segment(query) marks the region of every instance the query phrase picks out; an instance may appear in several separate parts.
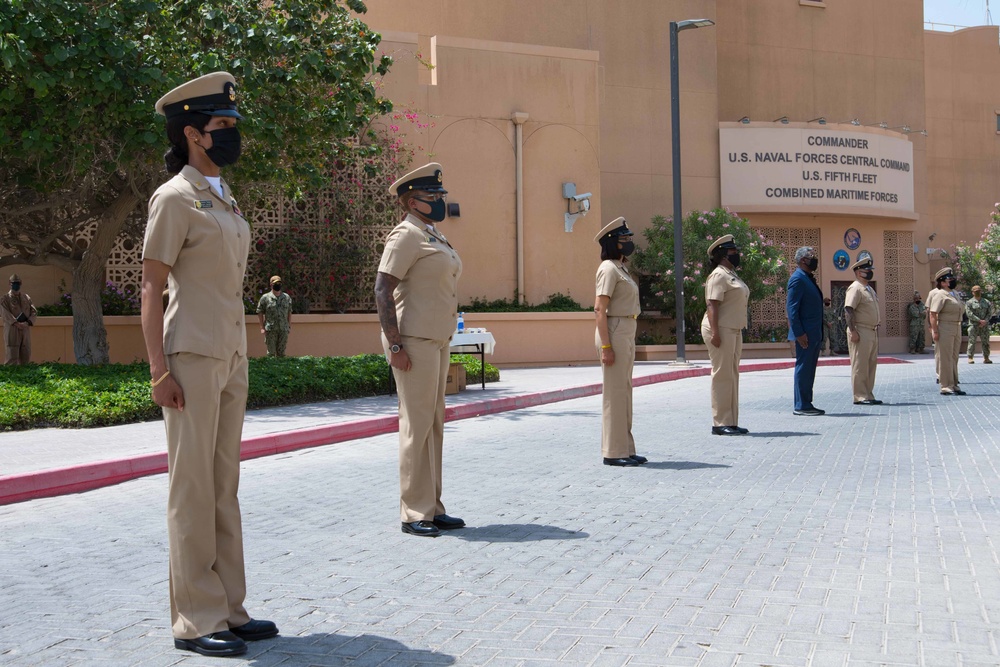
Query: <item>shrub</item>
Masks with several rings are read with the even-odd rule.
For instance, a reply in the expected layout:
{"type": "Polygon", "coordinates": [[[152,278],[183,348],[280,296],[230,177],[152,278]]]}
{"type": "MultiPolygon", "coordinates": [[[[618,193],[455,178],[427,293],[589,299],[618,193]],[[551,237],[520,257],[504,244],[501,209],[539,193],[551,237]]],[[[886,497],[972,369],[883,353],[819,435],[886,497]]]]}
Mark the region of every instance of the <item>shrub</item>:
{"type": "MultiPolygon", "coordinates": [[[[129,284],[120,288],[114,283],[108,280],[101,292],[102,315],[111,316],[140,315],[140,300],[136,289],[129,284]]],[[[56,303],[38,306],[37,311],[40,316],[72,316],[72,295],[68,291],[64,280],[60,280],[60,287],[61,295],[56,303]]]]}
{"type": "Polygon", "coordinates": [[[592,307],[581,305],[570,297],[561,293],[550,294],[546,301],[536,305],[524,304],[519,302],[516,291],[512,299],[499,299],[488,301],[484,298],[474,298],[470,304],[458,306],[458,311],[463,312],[472,312],[476,313],[487,312],[582,312],[592,310],[592,307]]]}
{"type": "MultiPolygon", "coordinates": [[[[735,243],[741,248],[741,262],[738,273],[750,290],[750,303],[762,300],[783,289],[788,272],[780,249],[751,227],[746,220],[723,208],[717,208],[710,211],[691,211],[682,221],[682,246],[684,258],[685,312],[685,342],[700,343],[700,324],[706,308],[703,286],[712,269],[707,253],[708,248],[714,240],[726,234],[733,234],[735,243]]],[[[634,266],[644,275],[640,277],[640,296],[644,310],[658,310],[671,314],[675,312],[674,267],[674,233],[672,219],[657,215],[643,232],[645,247],[637,250],[634,257],[634,266]]]]}
{"type": "MultiPolygon", "coordinates": [[[[107,426],[159,419],[162,410],[151,401],[148,363],[137,362],[132,364],[112,364],[100,366],[49,363],[20,366],[0,366],[0,431],[48,427],[74,428],[107,426]]],[[[352,357],[319,357],[253,358],[249,359],[249,382],[248,409],[282,405],[343,399],[386,394],[389,389],[389,369],[382,355],[369,354],[352,357]]],[[[480,361],[470,355],[456,355],[456,359],[464,364],[469,377],[479,377],[480,361]]],[[[491,383],[499,380],[499,370],[487,363],[486,380],[491,383]]]]}

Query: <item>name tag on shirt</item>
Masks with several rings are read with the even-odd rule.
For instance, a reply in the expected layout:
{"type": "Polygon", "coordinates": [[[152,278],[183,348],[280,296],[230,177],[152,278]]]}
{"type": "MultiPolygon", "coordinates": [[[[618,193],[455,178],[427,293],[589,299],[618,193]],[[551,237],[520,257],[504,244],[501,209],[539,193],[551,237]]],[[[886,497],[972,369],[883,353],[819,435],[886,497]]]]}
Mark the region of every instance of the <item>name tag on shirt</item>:
{"type": "Polygon", "coordinates": [[[206,209],[213,208],[213,204],[212,200],[195,200],[195,209],[206,209]]]}

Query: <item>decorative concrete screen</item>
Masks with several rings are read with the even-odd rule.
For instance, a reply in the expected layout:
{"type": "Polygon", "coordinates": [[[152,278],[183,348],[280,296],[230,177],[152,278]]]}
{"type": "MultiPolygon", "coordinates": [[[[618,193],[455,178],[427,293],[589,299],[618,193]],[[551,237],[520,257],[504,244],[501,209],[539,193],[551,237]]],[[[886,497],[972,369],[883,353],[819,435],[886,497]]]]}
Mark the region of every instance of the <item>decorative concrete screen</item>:
{"type": "Polygon", "coordinates": [[[721,203],[742,213],[769,212],[847,214],[916,219],[914,204],[913,149],[906,136],[881,130],[871,132],[835,130],[793,126],[761,127],[757,124],[723,123],[720,127],[721,203]]]}
{"type": "MultiPolygon", "coordinates": [[[[808,246],[815,248],[820,254],[820,228],[758,227],[754,226],[755,230],[769,240],[773,241],[782,251],[789,276],[796,266],[794,259],[795,252],[799,247],[808,246]]],[[[772,329],[783,329],[787,335],[786,295],[785,290],[787,276],[781,284],[781,289],[768,299],[751,303],[750,325],[751,333],[755,334],[772,329]]],[[[822,271],[822,267],[815,273],[818,279],[822,271]]]]}
{"type": "Polygon", "coordinates": [[[908,321],[906,315],[906,308],[912,300],[914,255],[913,250],[913,233],[908,231],[883,231],[884,251],[884,292],[879,295],[883,312],[881,314],[883,326],[879,335],[886,337],[899,337],[908,336],[908,321]]]}

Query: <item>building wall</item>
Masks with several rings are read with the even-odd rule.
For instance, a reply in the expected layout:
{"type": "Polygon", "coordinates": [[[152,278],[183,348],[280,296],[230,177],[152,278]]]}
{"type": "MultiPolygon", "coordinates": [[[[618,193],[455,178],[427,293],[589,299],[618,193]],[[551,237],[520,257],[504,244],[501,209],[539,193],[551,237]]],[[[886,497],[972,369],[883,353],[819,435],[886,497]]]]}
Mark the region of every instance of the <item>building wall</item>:
{"type": "MultiPolygon", "coordinates": [[[[1000,197],[1000,135],[997,131],[997,113],[1000,109],[1000,37],[996,26],[983,26],[950,33],[925,32],[925,55],[926,99],[929,187],[928,206],[930,222],[920,240],[921,244],[947,249],[956,242],[976,243],[990,221],[990,214],[1000,197]],[[933,242],[926,239],[931,233],[937,233],[933,242]]],[[[944,266],[944,262],[931,257],[932,267],[944,266]]],[[[929,261],[925,254],[920,261],[929,261]]]]}

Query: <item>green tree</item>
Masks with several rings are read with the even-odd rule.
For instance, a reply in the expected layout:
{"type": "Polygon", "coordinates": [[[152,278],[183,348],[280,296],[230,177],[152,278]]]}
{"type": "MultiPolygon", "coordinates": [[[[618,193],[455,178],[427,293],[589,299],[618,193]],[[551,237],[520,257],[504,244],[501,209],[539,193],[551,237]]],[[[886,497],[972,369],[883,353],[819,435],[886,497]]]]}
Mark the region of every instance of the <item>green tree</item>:
{"type": "Polygon", "coordinates": [[[950,250],[941,252],[941,257],[950,261],[960,283],[959,287],[967,293],[973,285],[980,284],[986,297],[993,301],[1000,297],[1000,203],[998,202],[990,213],[990,221],[985,228],[979,241],[972,246],[962,242],[952,245],[950,250]]]}
{"type": "MultiPolygon", "coordinates": [[[[700,324],[706,308],[703,286],[712,269],[707,250],[713,241],[726,234],[733,234],[735,243],[741,248],[741,263],[737,271],[750,290],[750,303],[767,298],[782,288],[788,274],[781,251],[751,227],[747,221],[723,208],[707,211],[691,211],[682,221],[682,246],[684,259],[685,311],[685,342],[700,342],[700,324]]],[[[674,230],[671,218],[655,215],[650,226],[643,231],[646,246],[636,251],[634,261],[636,268],[644,274],[645,308],[654,308],[669,314],[675,313],[674,230]]]]}
{"type": "Polygon", "coordinates": [[[167,179],[161,157],[166,147],[163,119],[153,113],[154,102],[171,88],[195,76],[223,69],[237,77],[244,141],[243,156],[235,169],[226,172],[238,186],[245,209],[253,199],[247,192],[249,184],[277,185],[298,193],[325,183],[333,155],[343,159],[347,145],[362,153],[376,149],[362,140],[373,117],[391,111],[391,103],[377,95],[373,78],[386,74],[392,59],[375,54],[381,38],[353,14],[367,11],[361,0],[105,0],[97,3],[74,0],[5,0],[0,3],[0,265],[53,265],[73,273],[74,350],[79,364],[107,363],[108,349],[100,305],[105,265],[116,238],[140,214],[155,186],[167,179]],[[88,245],[81,242],[84,228],[94,228],[88,245]]]}

